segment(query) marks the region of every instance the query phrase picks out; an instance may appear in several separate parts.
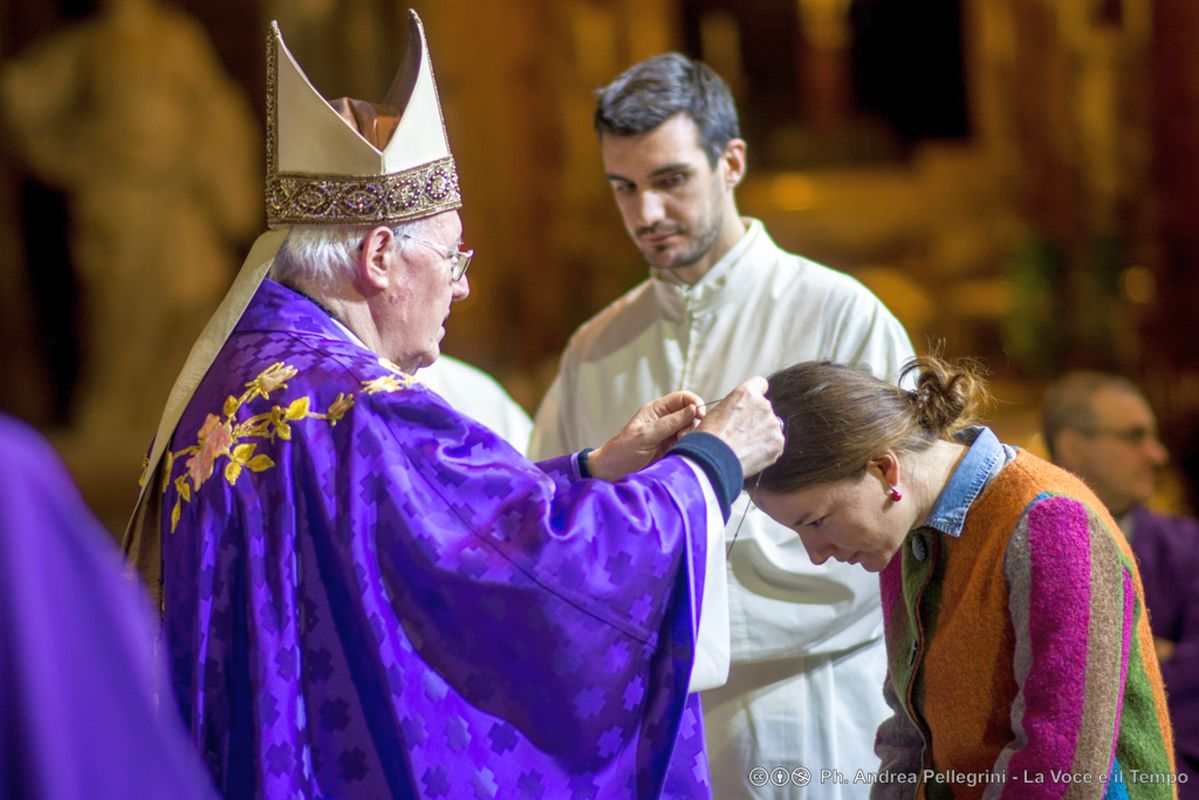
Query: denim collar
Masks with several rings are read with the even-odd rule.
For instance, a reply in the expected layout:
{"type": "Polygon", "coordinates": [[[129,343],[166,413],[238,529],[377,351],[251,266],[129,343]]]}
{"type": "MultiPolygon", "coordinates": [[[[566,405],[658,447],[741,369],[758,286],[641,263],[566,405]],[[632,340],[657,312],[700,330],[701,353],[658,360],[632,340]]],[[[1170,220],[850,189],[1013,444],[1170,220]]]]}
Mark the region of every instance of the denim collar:
{"type": "Polygon", "coordinates": [[[986,487],[1016,455],[1015,449],[1000,442],[992,431],[984,426],[974,426],[963,430],[954,437],[958,443],[967,444],[969,448],[949,479],[934,505],[924,525],[952,537],[960,536],[970,507],[986,487]]]}

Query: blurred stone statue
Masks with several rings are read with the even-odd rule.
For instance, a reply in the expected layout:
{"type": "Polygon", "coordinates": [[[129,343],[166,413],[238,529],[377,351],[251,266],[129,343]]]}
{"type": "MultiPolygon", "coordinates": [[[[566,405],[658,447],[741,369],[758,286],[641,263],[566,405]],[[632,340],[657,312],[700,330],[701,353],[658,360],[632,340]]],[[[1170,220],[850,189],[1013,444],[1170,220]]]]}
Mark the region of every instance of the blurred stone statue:
{"type": "MultiPolygon", "coordinates": [[[[0,76],[0,99],[11,140],[34,176],[67,192],[71,216],[71,248],[84,308],[81,379],[73,395],[74,448],[100,456],[88,466],[120,473],[121,480],[136,472],[157,414],[194,338],[215,307],[235,271],[238,244],[258,227],[261,184],[257,127],[246,99],[226,76],[200,26],[179,11],[150,0],[106,0],[98,17],[44,40],[4,66],[0,76]]],[[[37,269],[37,242],[30,243],[32,268],[37,269]]]]}

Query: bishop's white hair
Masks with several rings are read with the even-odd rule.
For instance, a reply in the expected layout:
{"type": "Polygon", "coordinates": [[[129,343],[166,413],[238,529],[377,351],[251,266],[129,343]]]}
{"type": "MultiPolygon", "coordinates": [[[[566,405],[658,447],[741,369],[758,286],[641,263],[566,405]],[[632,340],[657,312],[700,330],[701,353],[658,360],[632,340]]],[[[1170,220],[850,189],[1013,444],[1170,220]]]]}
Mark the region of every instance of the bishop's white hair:
{"type": "MultiPolygon", "coordinates": [[[[268,277],[288,286],[328,290],[351,274],[358,249],[375,225],[296,225],[291,228],[272,265],[268,277]]],[[[392,227],[396,234],[391,247],[402,247],[408,243],[403,234],[420,237],[427,220],[422,219],[392,227]]]]}

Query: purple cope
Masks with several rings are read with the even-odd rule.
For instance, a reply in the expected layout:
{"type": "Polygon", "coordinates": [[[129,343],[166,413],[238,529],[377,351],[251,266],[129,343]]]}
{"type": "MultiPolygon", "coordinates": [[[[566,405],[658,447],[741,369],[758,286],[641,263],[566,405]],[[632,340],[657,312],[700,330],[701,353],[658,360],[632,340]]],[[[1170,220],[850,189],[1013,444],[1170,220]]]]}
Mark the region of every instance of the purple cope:
{"type": "Polygon", "coordinates": [[[176,700],[196,744],[224,796],[276,798],[638,798],[710,796],[699,702],[686,693],[694,655],[707,535],[703,491],[687,463],[670,456],[617,483],[581,479],[571,455],[533,465],[492,432],[354,341],[309,299],[268,279],[260,288],[189,403],[169,445],[162,490],[163,625],[176,700]]]}

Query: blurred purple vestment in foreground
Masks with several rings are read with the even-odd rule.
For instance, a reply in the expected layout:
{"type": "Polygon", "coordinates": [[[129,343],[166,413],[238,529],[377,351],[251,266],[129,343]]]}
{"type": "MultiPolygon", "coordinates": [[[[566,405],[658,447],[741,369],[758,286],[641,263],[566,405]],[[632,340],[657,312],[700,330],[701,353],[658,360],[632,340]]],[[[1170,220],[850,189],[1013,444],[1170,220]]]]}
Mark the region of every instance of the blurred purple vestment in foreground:
{"type": "Polygon", "coordinates": [[[189,800],[214,797],[206,775],[188,742],[167,691],[161,710],[155,702],[155,688],[164,686],[153,656],[150,606],[139,585],[121,575],[121,561],[110,537],[86,508],[56,455],[33,431],[0,416],[0,797],[45,800],[133,800],[155,798],[189,800]]]}

